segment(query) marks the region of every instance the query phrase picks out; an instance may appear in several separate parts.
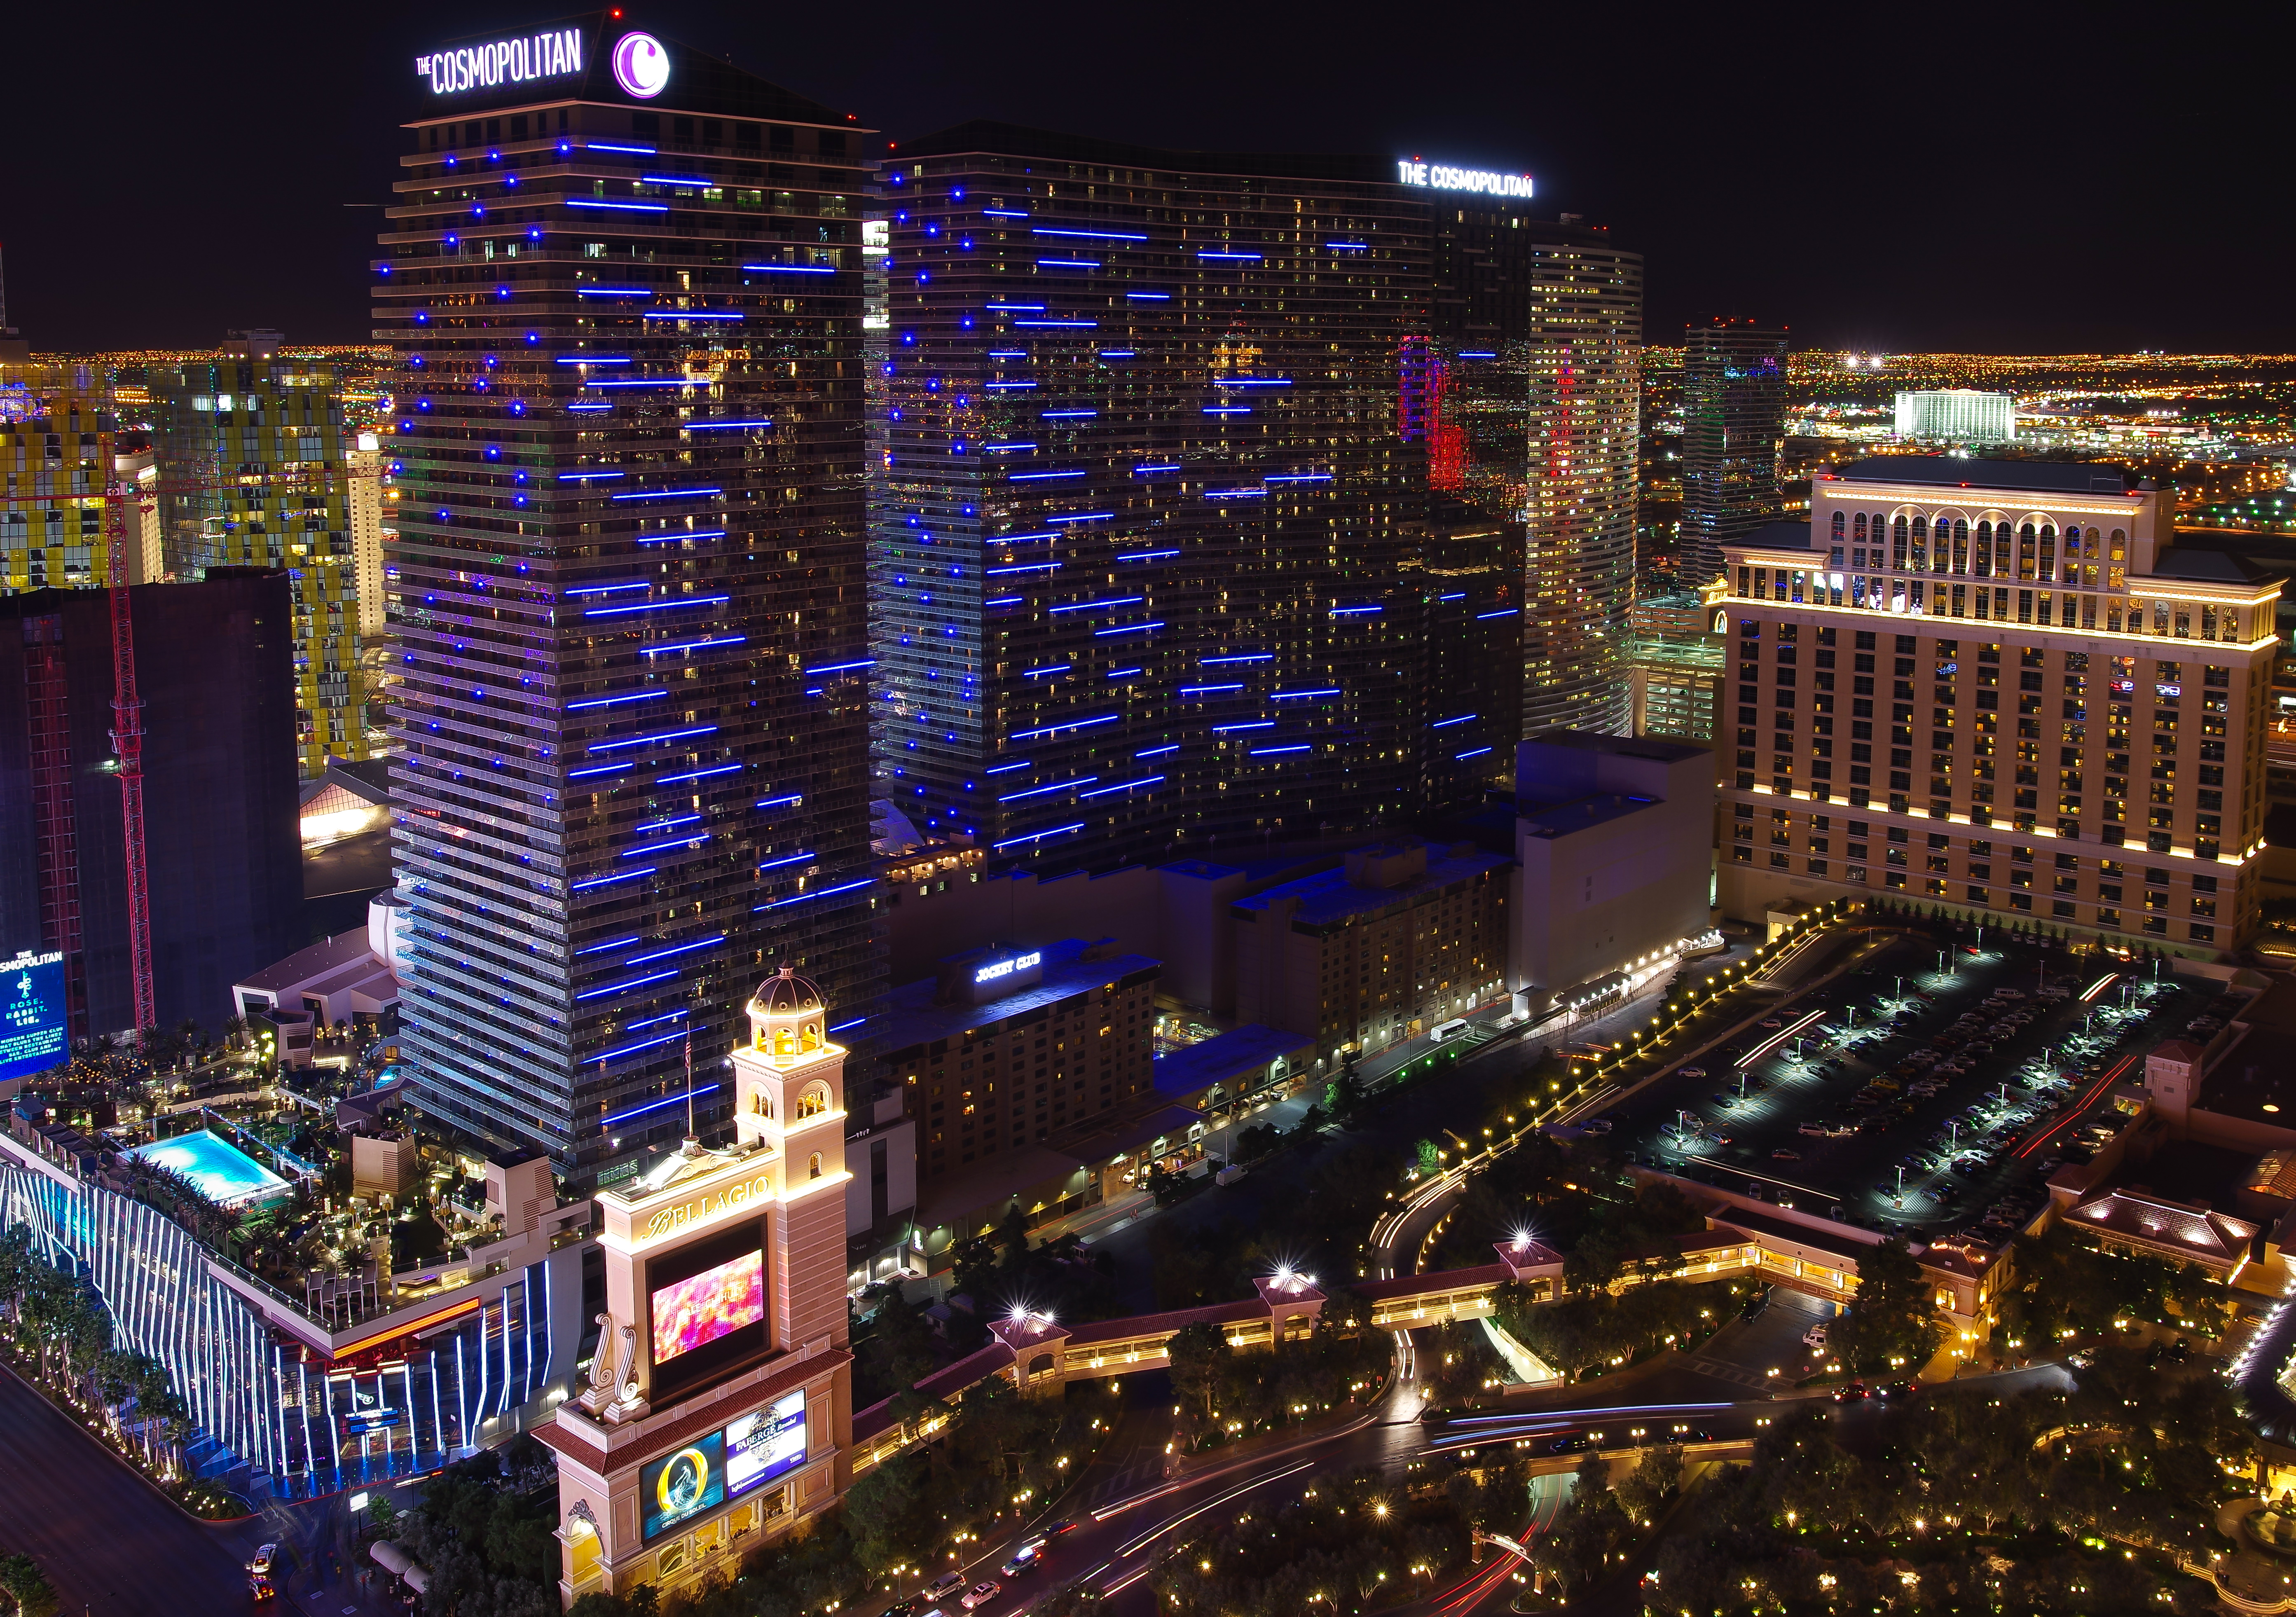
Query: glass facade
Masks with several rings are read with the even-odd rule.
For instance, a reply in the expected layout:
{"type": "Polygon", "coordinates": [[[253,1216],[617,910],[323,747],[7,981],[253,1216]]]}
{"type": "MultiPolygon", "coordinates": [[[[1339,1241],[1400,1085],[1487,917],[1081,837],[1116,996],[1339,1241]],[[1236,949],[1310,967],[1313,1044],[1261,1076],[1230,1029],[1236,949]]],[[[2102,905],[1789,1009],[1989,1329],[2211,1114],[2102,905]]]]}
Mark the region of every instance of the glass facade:
{"type": "Polygon", "coordinates": [[[928,834],[961,834],[1046,866],[1104,865],[1374,821],[1402,806],[1414,751],[1411,669],[1417,627],[1398,588],[1406,521],[1416,513],[1424,448],[1409,423],[1406,343],[1424,335],[1426,209],[1371,163],[1148,152],[992,127],[912,143],[884,177],[888,223],[887,441],[872,522],[878,788],[928,834]]]}
{"type": "Polygon", "coordinates": [[[403,361],[387,443],[400,488],[384,583],[401,651],[392,775],[397,866],[413,914],[404,967],[405,1046],[429,1112],[481,1140],[544,1149],[577,1191],[629,1171],[644,1149],[685,1131],[689,1086],[701,1131],[725,1126],[729,1096],[717,1079],[737,1030],[724,1015],[773,964],[800,965],[857,1020],[881,990],[869,846],[858,132],[843,117],[670,41],[667,88],[644,100],[619,86],[596,39],[558,99],[516,85],[439,101],[412,129],[374,275],[375,322],[403,361]]]}
{"type": "Polygon", "coordinates": [[[1736,321],[1686,328],[1683,384],[1681,579],[1685,587],[1698,588],[1721,574],[1724,546],[1738,541],[1781,513],[1778,466],[1786,405],[1786,335],[1736,321]]]}

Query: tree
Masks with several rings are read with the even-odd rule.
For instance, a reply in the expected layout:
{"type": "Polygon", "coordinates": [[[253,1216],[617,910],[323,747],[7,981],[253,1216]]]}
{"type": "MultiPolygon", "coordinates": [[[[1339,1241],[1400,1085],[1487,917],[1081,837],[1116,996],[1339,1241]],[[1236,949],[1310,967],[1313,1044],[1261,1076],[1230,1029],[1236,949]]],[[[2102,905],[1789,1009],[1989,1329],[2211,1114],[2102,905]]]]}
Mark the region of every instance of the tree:
{"type": "Polygon", "coordinates": [[[1002,1251],[1002,1267],[1007,1275],[1018,1272],[1029,1249],[1029,1226],[1028,1213],[1019,1206],[1017,1198],[1000,1220],[997,1240],[1002,1251]]]}
{"type": "Polygon", "coordinates": [[[1859,1285],[1847,1312],[1832,1325],[1831,1345],[1851,1369],[1873,1374],[1896,1366],[1917,1373],[1943,1341],[1944,1330],[1932,1305],[1930,1285],[1902,1237],[1893,1235],[1859,1255],[1859,1285]]]}
{"type": "Polygon", "coordinates": [[[1679,1493],[1685,1461],[1681,1449],[1667,1446],[1644,1450],[1635,1470],[1617,1486],[1616,1491],[1628,1517],[1646,1526],[1650,1525],[1679,1493]]]}
{"type": "Polygon", "coordinates": [[[0,1558],[0,1592],[4,1592],[13,1600],[19,1617],[45,1617],[54,1609],[55,1598],[53,1591],[29,1555],[16,1553],[0,1558]]]}
{"type": "Polygon", "coordinates": [[[1214,1414],[1217,1398],[1228,1365],[1229,1350],[1216,1325],[1199,1321],[1183,1327],[1168,1342],[1169,1377],[1176,1392],[1206,1420],[1214,1414]]]}

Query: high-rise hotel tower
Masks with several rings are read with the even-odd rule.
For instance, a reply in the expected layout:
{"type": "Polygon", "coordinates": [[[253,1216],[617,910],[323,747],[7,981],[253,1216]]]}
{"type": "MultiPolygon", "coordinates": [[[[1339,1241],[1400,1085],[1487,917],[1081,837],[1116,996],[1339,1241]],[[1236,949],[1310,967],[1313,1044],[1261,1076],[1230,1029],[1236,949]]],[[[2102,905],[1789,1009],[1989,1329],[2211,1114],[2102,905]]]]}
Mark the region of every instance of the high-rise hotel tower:
{"type": "Polygon", "coordinates": [[[1459,193],[1387,159],[1159,151],[978,122],[904,145],[885,174],[887,322],[871,562],[879,788],[928,834],[971,836],[999,856],[1055,869],[1297,839],[1477,795],[1520,732],[1518,666],[1530,653],[1547,685],[1601,686],[1604,653],[1580,645],[1623,614],[1630,577],[1638,271],[1622,293],[1576,260],[1609,253],[1592,233],[1529,224],[1520,176],[1459,193]],[[1507,677],[1466,686],[1430,672],[1429,644],[1481,646],[1507,677]],[[1503,538],[1524,557],[1526,525],[1568,562],[1465,565],[1453,553],[1503,538]],[[1588,583],[1579,521],[1616,514],[1615,577],[1588,583]],[[1587,369],[1623,377],[1623,414],[1590,426],[1604,387],[1587,369]],[[1589,493],[1613,449],[1626,483],[1615,508],[1589,493]],[[1524,602],[1546,603],[1553,621],[1527,653],[1524,602]],[[1488,409],[1461,379],[1471,372],[1488,383],[1488,409]],[[1449,469],[1431,499],[1431,464],[1449,469]]]}
{"type": "Polygon", "coordinates": [[[2110,466],[1906,456],[1859,461],[1814,480],[1811,523],[1778,522],[1726,547],[1726,578],[1711,599],[1732,648],[1722,710],[1735,749],[1717,748],[1726,826],[1720,893],[1727,913],[1751,917],[1797,899],[1877,897],[2113,946],[2213,956],[2238,948],[2258,922],[2265,798],[2266,711],[2276,651],[2276,582],[2257,579],[2239,559],[2176,547],[2161,494],[2110,466]]]}
{"type": "Polygon", "coordinates": [[[418,97],[373,283],[377,331],[403,357],[388,443],[402,489],[386,585],[404,660],[394,718],[393,801],[399,883],[412,907],[403,1038],[424,1107],[480,1140],[542,1147],[577,1186],[614,1180],[648,1144],[685,1131],[688,1091],[703,1133],[726,1121],[740,992],[775,965],[800,966],[855,1018],[879,991],[868,847],[858,135],[851,119],[657,34],[616,10],[513,37],[455,42],[414,61],[418,97]]]}

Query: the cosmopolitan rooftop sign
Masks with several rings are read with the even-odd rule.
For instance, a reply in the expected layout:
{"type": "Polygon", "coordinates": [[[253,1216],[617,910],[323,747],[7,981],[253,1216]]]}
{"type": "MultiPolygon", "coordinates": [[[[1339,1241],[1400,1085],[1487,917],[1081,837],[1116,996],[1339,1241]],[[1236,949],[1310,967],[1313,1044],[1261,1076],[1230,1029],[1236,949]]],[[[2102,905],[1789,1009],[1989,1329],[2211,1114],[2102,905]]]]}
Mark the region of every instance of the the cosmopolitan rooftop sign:
{"type": "Polygon", "coordinates": [[[1398,160],[1398,181],[1404,185],[1444,190],[1478,193],[1498,196],[1529,198],[1534,194],[1532,176],[1474,170],[1409,160],[1398,160]]]}
{"type": "Polygon", "coordinates": [[[579,29],[565,29],[447,50],[415,58],[415,71],[429,79],[433,94],[444,94],[578,74],[583,70],[583,38],[579,29]]]}

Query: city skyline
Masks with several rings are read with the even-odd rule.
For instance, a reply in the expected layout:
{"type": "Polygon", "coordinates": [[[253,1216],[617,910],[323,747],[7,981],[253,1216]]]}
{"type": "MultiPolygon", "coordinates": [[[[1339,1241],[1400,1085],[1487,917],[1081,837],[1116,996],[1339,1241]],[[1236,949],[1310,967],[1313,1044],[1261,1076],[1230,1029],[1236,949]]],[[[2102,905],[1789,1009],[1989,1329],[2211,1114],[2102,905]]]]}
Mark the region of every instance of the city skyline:
{"type": "MultiPolygon", "coordinates": [[[[2184,62],[2198,44],[2162,40],[2157,110],[2218,160],[2203,164],[2150,143],[2110,164],[2058,166],[2043,205],[2058,218],[2157,209],[2169,230],[2195,216],[2232,222],[2194,245],[2142,254],[2021,252],[2038,200],[2017,163],[1942,168],[1929,152],[1833,140],[1793,96],[1734,101],[1724,128],[1697,124],[1696,85],[1789,61],[1808,36],[1786,21],[1758,31],[1717,25],[1619,36],[1623,21],[1488,19],[1480,37],[1516,50],[1459,51],[1475,20],[1421,37],[1303,30],[1290,18],[1219,19],[1225,50],[1264,53],[1267,71],[1247,97],[1195,66],[1185,15],[1167,32],[1123,40],[1125,74],[1076,70],[1107,58],[1095,31],[1030,29],[1024,12],[995,40],[953,19],[917,18],[857,40],[844,20],[778,19],[770,33],[720,5],[670,4],[647,13],[656,26],[904,139],[977,116],[1172,148],[1409,154],[1534,175],[1537,213],[1575,212],[1606,225],[1652,264],[1650,331],[1717,313],[1786,323],[1810,343],[1871,350],[2288,349],[2296,338],[2268,290],[2290,227],[2250,204],[2255,177],[2240,78],[2261,67],[2210,62],[2206,100],[2184,62]],[[1548,75],[1526,96],[1510,64],[1524,61],[1617,62],[1616,75],[1548,75]],[[1811,218],[1795,200],[1829,196],[1826,227],[1764,222],[1811,218]],[[1930,273],[1940,251],[1979,267],[1959,277],[1930,273]]],[[[156,16],[136,58],[114,69],[117,111],[86,129],[73,165],[15,165],[0,181],[12,323],[42,347],[213,341],[226,326],[276,325],[299,340],[350,341],[367,335],[357,279],[390,155],[365,134],[419,113],[412,57],[440,40],[539,21],[533,7],[424,7],[371,15],[320,41],[285,7],[245,7],[233,28],[156,16]],[[263,225],[301,243],[291,259],[207,250],[217,209],[199,186],[152,188],[125,210],[78,175],[131,169],[165,133],[172,82],[263,81],[278,124],[302,133],[275,154],[279,184],[263,225]]],[[[2044,47],[2063,74],[2115,70],[2110,30],[2054,32],[2041,12],[1996,24],[2002,66],[2044,47]]],[[[77,94],[60,75],[26,86],[28,121],[61,127],[77,94]]],[[[1951,40],[1894,41],[1904,71],[1968,70],[1951,40]]],[[[23,22],[27,56],[69,54],[70,25],[53,12],[23,22]]],[[[1862,36],[1837,36],[1824,60],[1861,61],[1862,36]]]]}

